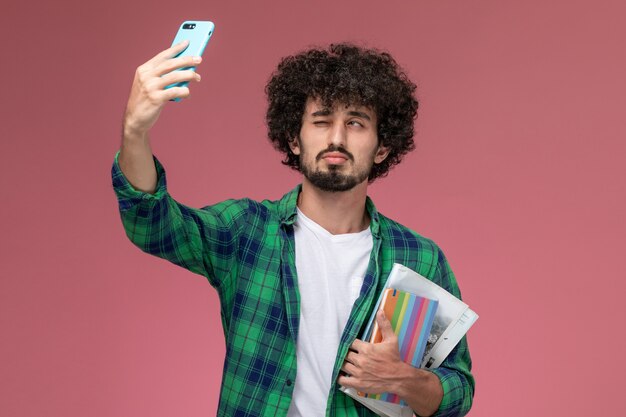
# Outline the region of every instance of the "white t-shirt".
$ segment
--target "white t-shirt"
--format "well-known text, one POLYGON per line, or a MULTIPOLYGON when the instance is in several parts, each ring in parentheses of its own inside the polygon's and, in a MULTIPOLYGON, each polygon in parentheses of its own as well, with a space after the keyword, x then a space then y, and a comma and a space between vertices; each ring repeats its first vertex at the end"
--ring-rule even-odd
POLYGON ((298 208, 298 216, 294 226, 296 257, 296 264, 300 297, 300 319, 297 346, 297 372, 291 405, 287 417, 317 417, 325 415, 326 406, 330 388, 333 368, 341 336, 353 306, 360 292, 373 244, 371 232, 369 228, 361 232, 337 235, 333 235, 307 217, 298 208))

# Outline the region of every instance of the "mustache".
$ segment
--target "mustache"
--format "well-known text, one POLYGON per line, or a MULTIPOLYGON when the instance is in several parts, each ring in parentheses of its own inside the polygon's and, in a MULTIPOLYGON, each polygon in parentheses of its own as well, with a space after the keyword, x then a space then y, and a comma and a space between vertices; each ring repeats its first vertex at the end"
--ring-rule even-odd
POLYGON ((316 157, 316 161, 318 161, 322 159, 326 154, 332 152, 336 152, 340 153, 344 155, 351 161, 355 160, 354 159, 353 155, 342 147, 334 145, 330 145, 327 149, 320 152, 316 157))

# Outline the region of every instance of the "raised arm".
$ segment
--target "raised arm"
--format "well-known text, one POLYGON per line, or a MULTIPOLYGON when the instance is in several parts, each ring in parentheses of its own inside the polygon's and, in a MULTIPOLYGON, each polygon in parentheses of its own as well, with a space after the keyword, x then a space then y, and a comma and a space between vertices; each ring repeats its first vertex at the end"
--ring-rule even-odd
POLYGON ((247 201, 231 200, 200 209, 188 207, 175 201, 167 191, 165 170, 152 154, 149 137, 149 133, 167 102, 172 99, 189 97, 188 87, 173 87, 165 89, 168 85, 185 81, 200 81, 200 76, 192 70, 175 70, 198 65, 201 58, 192 56, 173 58, 187 47, 187 43, 181 43, 159 53, 136 70, 123 122, 123 133, 121 149, 113 164, 112 171, 113 186, 118 200, 121 218, 127 235, 134 244, 146 252, 170 261, 191 271, 206 276, 213 285, 223 291, 224 285, 233 275, 239 233, 245 220, 247 201))
POLYGON ((170 84, 186 81, 200 81, 200 75, 191 70, 174 71, 181 68, 196 66, 201 62, 201 57, 193 57, 189 56, 173 58, 188 46, 188 42, 184 41, 161 52, 145 63, 137 68, 128 101, 123 121, 122 142, 118 161, 122 171, 132 186, 137 190, 151 193, 155 193, 157 182, 157 175, 153 159, 149 136, 149 131, 156 122, 165 104, 172 99, 188 97, 190 93, 188 87, 173 87, 165 89, 170 84))

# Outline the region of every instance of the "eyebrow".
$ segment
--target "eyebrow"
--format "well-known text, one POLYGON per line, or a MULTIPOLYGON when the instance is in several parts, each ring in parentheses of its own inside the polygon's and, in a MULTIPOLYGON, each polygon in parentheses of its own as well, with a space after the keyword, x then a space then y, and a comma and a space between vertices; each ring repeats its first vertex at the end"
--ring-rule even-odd
POLYGON ((348 115, 353 116, 360 117, 369 121, 371 119, 369 115, 363 112, 357 111, 350 111, 349 110, 348 115))
MULTIPOLYGON (((360 117, 369 121, 371 120, 371 117, 366 113, 358 111, 348 111, 348 116, 353 116, 360 117)), ((326 108, 327 109, 321 109, 310 114, 314 117, 321 116, 327 116, 333 113, 330 109, 326 108)))
POLYGON ((331 114, 332 113, 330 109, 326 108, 321 110, 316 111, 311 114, 313 117, 320 116, 327 116, 331 114))

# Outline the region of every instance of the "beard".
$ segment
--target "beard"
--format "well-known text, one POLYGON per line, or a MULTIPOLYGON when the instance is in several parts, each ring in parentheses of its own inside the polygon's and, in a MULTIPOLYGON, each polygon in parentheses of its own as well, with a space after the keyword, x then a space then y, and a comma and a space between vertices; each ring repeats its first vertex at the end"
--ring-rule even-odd
POLYGON ((309 170, 306 166, 302 166, 301 170, 304 176, 315 186, 323 191, 330 192, 341 192, 350 190, 367 179, 369 175, 369 172, 363 172, 352 175, 348 175, 338 172, 337 167, 331 166, 328 171, 320 171, 319 169, 314 171, 309 170))
MULTIPOLYGON (((315 186, 323 191, 330 192, 341 192, 350 190, 367 179, 371 171, 373 164, 373 159, 366 167, 351 174, 345 174, 340 171, 341 167, 334 165, 330 165, 327 171, 323 171, 318 168, 308 166, 305 161, 305 152, 300 153, 300 170, 305 177, 315 186)), ((330 152, 340 152, 347 156, 350 161, 354 162, 354 157, 343 148, 330 145, 329 148, 319 153, 316 158, 316 161, 320 161, 324 154, 330 152)))

